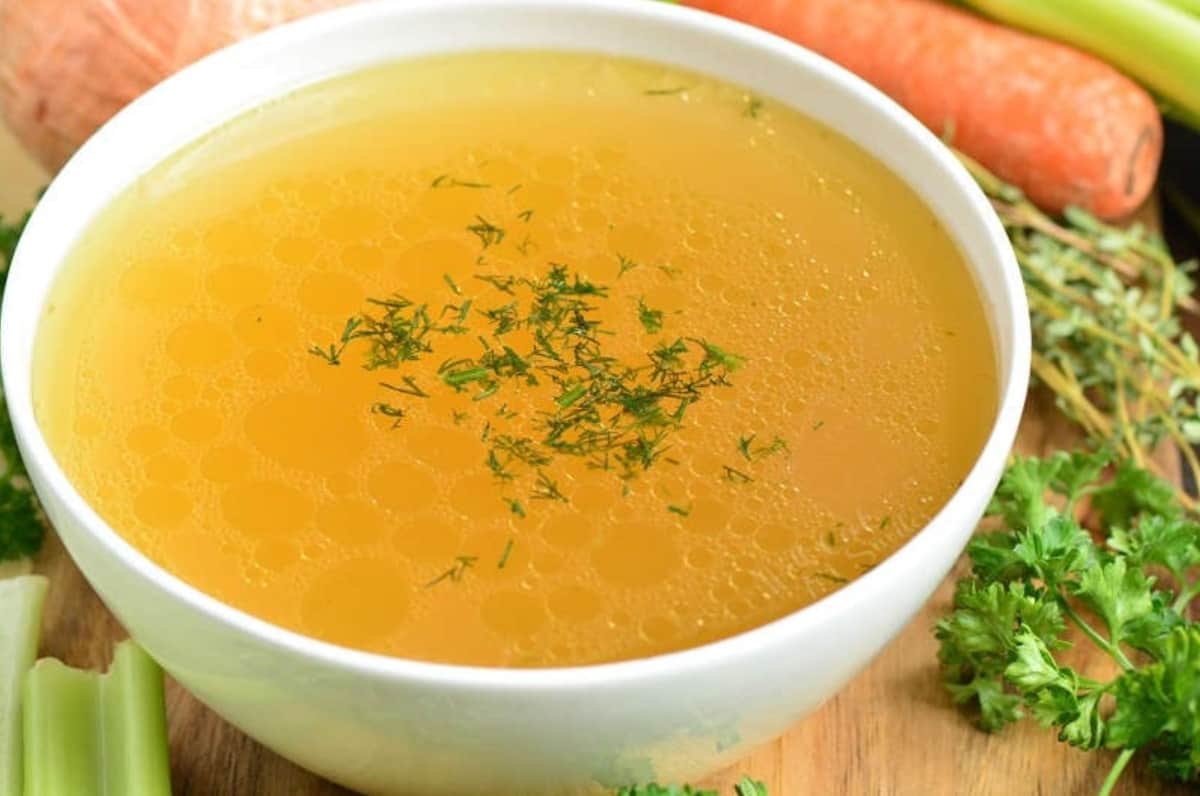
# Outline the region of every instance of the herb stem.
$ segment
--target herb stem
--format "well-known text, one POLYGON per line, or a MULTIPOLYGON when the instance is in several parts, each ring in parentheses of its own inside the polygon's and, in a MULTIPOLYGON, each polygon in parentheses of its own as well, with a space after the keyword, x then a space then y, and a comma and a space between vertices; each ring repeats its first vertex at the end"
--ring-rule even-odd
POLYGON ((1110 363, 1113 368, 1115 381, 1114 402, 1116 406, 1120 429, 1132 458, 1137 465, 1144 469, 1144 459, 1141 448, 1136 439, 1129 415, 1125 398, 1125 378, 1124 369, 1115 355, 1110 351, 1108 355, 1110 363))
POLYGON ((1135 749, 1131 748, 1125 748, 1117 758, 1105 779, 1097 796, 1110 796, 1116 784, 1130 760, 1134 756, 1135 749))
POLYGON ((1127 658, 1119 646, 1106 639, 1087 622, 1074 608, 1061 592, 1058 596, 1058 601, 1065 615, 1069 617, 1096 645, 1106 652, 1126 671, 1132 671, 1136 668, 1127 658))
POLYGON ((1177 580, 1179 580, 1181 589, 1179 594, 1175 599, 1172 605, 1172 610, 1186 618, 1186 612, 1191 602, 1200 592, 1200 579, 1186 585, 1183 582, 1177 574, 1177 580))

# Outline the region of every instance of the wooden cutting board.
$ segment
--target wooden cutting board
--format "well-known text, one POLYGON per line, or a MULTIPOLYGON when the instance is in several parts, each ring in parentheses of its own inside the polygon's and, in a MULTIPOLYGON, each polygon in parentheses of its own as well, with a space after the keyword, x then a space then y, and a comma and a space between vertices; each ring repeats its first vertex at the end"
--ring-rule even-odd
MULTIPOLYGON (((951 703, 939 682, 932 626, 946 611, 952 594, 952 578, 947 580, 920 614, 868 669, 821 709, 780 738, 702 783, 728 794, 742 773, 765 781, 773 796, 820 796, 869 794, 991 796, 1095 794, 1113 759, 1107 752, 1081 753, 1055 741, 1051 733, 1031 725, 1017 726, 996 737, 980 733, 951 703)), ((167 691, 173 783, 176 795, 321 796, 346 793, 279 758, 221 720, 171 681, 167 691)), ((84 580, 55 537, 51 536, 34 567, 51 578, 41 655, 58 657, 74 666, 107 667, 113 643, 126 635, 84 580)), ((12 214, 21 209, 45 178, 18 154, 10 139, 0 129, 0 212, 12 214)), ((1025 415, 1019 447, 1028 453, 1070 447, 1071 438, 1047 402, 1033 402, 1025 415)), ((1188 792, 1159 784, 1142 765, 1128 770, 1117 793, 1162 795, 1188 792)), ((1163 465, 1177 474, 1175 457, 1164 451, 1163 465)))

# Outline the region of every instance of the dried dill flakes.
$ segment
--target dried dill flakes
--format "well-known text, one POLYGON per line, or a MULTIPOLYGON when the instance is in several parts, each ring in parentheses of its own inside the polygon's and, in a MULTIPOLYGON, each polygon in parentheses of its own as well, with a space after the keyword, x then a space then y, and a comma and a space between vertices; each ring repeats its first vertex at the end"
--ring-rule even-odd
POLYGON ((506 236, 506 230, 492 223, 482 216, 476 216, 475 223, 468 225, 465 229, 478 238, 484 250, 502 243, 506 236))
POLYGON ((506 543, 497 564, 497 569, 503 569, 507 564, 511 556, 514 545, 514 540, 510 537, 506 543))
POLYGON ((644 300, 639 298, 638 301, 638 319, 645 331, 650 334, 658 333, 663 327, 663 311, 651 308, 647 305, 644 300))
POLYGON ((460 188, 483 189, 491 188, 491 184, 476 181, 462 180, 455 178, 448 174, 442 174, 435 178, 431 184, 431 188, 460 188))
POLYGON ((768 457, 785 453, 789 450, 787 442, 782 437, 774 436, 768 444, 756 444, 757 434, 751 434, 739 438, 737 444, 738 451, 745 460, 751 462, 768 457))
POLYGON ((478 560, 477 556, 462 555, 456 557, 452 566, 425 584, 425 588, 431 588, 445 581, 456 582, 460 582, 463 578, 468 569, 472 568, 478 560))
POLYGON ((692 511, 691 504, 684 506, 670 504, 666 507, 669 512, 685 518, 689 517, 692 511))
MULTIPOLYGON (((402 370, 411 363, 436 355, 438 341, 449 334, 477 340, 478 353, 441 360, 428 384, 405 372, 380 381, 381 388, 407 400, 426 399, 440 389, 469 396, 481 409, 453 415, 458 425, 470 414, 484 413, 483 402, 495 397, 482 428, 482 463, 500 483, 528 483, 530 501, 569 502, 552 471, 561 456, 582 460, 591 468, 628 480, 665 461, 679 464, 669 453, 673 435, 683 425, 689 408, 713 389, 731 386, 730 376, 746 361, 740 355, 704 338, 677 337, 656 343, 643 357, 626 360, 610 354, 609 343, 615 333, 602 322, 600 309, 610 298, 610 288, 561 263, 552 263, 539 276, 522 278, 492 274, 476 274, 477 294, 435 312, 428 305, 398 294, 368 301, 373 310, 347 319, 340 336, 326 347, 314 346, 309 351, 332 365, 340 365, 350 345, 366 348, 362 366, 370 370, 402 370), (513 392, 535 389, 547 400, 529 424, 513 425, 518 413, 508 407, 513 392)), ((664 332, 667 324, 664 313, 638 300, 638 318, 647 332, 664 332)), ((471 228, 486 247, 503 240, 503 231, 480 216, 471 228)), ((399 402, 378 402, 372 409, 399 422, 407 415, 399 402)), ((783 451, 787 444, 777 438, 752 450, 754 460, 783 451)), ((524 517, 526 509, 519 500, 504 498, 512 513, 524 517)), ((465 292, 462 286, 446 275, 442 279, 457 297, 465 292)), ((749 483, 751 476, 731 469, 726 478, 749 483)))

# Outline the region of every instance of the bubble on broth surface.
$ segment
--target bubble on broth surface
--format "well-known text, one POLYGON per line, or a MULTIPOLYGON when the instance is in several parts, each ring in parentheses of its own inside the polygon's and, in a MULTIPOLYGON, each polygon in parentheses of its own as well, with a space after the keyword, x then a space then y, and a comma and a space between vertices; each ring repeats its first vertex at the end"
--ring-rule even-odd
MULTIPOLYGON (((120 199, 76 255, 78 275, 62 284, 39 345, 62 352, 38 361, 87 362, 77 371, 34 374, 39 416, 72 479, 113 525, 148 555, 209 593, 259 616, 326 640, 390 654, 489 665, 569 665, 648 655, 721 638, 777 618, 831 591, 900 544, 934 512, 978 451, 994 399, 986 327, 957 252, 903 185, 850 145, 784 109, 773 110, 771 136, 745 116, 741 90, 690 76, 688 111, 631 91, 662 68, 615 60, 585 101, 575 93, 591 56, 557 56, 552 71, 535 55, 491 54, 388 68, 305 90, 281 105, 377 97, 370 115, 280 141, 268 107, 237 123, 277 142, 226 171, 212 171, 195 155, 188 176, 150 206, 120 199), (481 399, 445 388, 443 364, 480 355, 486 313, 531 301, 478 277, 541 278, 553 262, 606 288, 607 299, 595 299, 605 351, 632 368, 647 368, 649 351, 677 340, 713 342, 746 362, 692 405, 655 468, 624 479, 609 456, 512 465, 504 477, 486 463, 497 434, 535 439, 556 389, 549 377, 481 399), (438 336, 433 352, 398 369, 364 369, 369 343, 350 345, 335 366, 309 351, 339 343, 346 319, 398 296, 424 307, 434 325, 453 325, 467 300, 462 333, 438 336), (111 303, 87 287, 119 268, 111 303), (490 243, 468 229, 485 221, 505 233, 490 243), (407 374, 428 398, 389 391, 407 374), (663 313, 657 332, 642 325, 639 306, 663 313), (552 480, 563 499, 537 488, 539 473, 552 480), (387 400, 404 409, 399 419, 376 410, 387 400), (73 312, 83 331, 55 325, 73 312), (756 148, 738 145, 754 129, 756 148)), ((537 342, 529 328, 486 339, 525 353, 537 342)))

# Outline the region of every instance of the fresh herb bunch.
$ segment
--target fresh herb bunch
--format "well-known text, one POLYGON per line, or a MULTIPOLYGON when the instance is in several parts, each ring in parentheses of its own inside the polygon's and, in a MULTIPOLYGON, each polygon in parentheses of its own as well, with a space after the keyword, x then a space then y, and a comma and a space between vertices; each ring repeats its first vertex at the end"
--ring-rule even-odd
MULTIPOLYGON (((625 787, 618 790, 615 796, 720 796, 716 790, 699 790, 687 785, 680 786, 676 785, 666 786, 652 784, 625 787)), ((768 790, 764 784, 744 775, 734 787, 734 796, 769 796, 768 790)))
POLYGON ((1007 470, 988 510, 1000 526, 977 536, 967 548, 973 572, 957 584, 953 611, 936 625, 945 684, 957 702, 976 706, 981 727, 994 732, 1028 714, 1044 726, 1058 728, 1058 739, 1080 748, 1121 750, 1100 793, 1108 794, 1136 751, 1147 750, 1153 770, 1169 779, 1195 780, 1200 769, 1200 626, 1191 620, 1188 607, 1200 590, 1200 526, 1182 505, 1174 487, 1124 457, 1113 460, 1113 453, 1060 453, 1044 458, 1017 458, 1007 470), (1077 631, 1115 663, 1120 672, 1114 677, 1074 670, 1062 662, 1068 633, 1077 631))
MULTIPOLYGON (((1015 189, 960 154, 963 161, 991 201, 1009 235, 1021 269, 1030 306, 1033 341, 1032 371, 1036 381, 1053 391, 1058 408, 1089 437, 1145 468, 1157 468, 1149 452, 1166 439, 1177 444, 1192 475, 1200 479, 1200 463, 1190 445, 1200 442, 1200 349, 1180 323, 1180 311, 1196 312, 1200 307, 1193 298, 1195 263, 1176 264, 1162 242, 1137 223, 1126 229, 1110 226, 1079 210, 1068 210, 1061 222, 1046 216, 1015 189)), ((1179 498, 1188 508, 1195 508, 1192 498, 1180 491, 1179 498)))
MULTIPOLYGON (((0 562, 33 555, 40 548, 44 534, 44 529, 36 502, 29 484, 26 472, 18 451, 5 400, 0 393, 0 562)), ((0 216, 0 297, 2 297, 8 271, 18 240, 28 218, 28 213, 14 224, 8 224, 0 216)))

